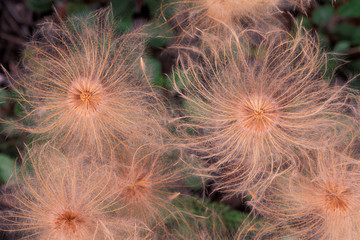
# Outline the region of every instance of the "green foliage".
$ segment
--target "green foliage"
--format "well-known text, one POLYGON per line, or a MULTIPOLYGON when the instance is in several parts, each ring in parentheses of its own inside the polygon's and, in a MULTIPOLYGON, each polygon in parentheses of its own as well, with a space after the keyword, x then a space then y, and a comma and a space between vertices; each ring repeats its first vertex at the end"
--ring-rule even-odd
POLYGON ((186 81, 188 81, 190 80, 186 78, 189 78, 182 69, 175 69, 170 75, 165 83, 165 87, 168 89, 173 90, 174 88, 174 84, 181 90, 185 88, 186 81))
POLYGON ((16 103, 14 107, 14 109, 15 115, 20 117, 25 116, 24 108, 18 103, 16 103))
POLYGON ((322 6, 314 10, 312 17, 312 22, 313 22, 318 25, 324 25, 328 22, 330 21, 334 14, 334 10, 332 6, 330 5, 324 5, 326 6, 322 6))
POLYGON ((357 77, 357 79, 355 79, 350 82, 350 86, 357 89, 360 89, 360 85, 359 76, 355 76, 356 72, 358 74, 360 74, 360 60, 356 60, 347 64, 347 68, 355 75, 349 77, 357 77))
POLYGON ((334 48, 334 52, 341 53, 346 53, 349 49, 351 45, 351 42, 346 40, 342 40, 344 41, 340 41, 335 44, 334 48))
POLYGON ((147 72, 149 72, 150 79, 152 82, 150 83, 154 86, 158 86, 163 87, 164 85, 164 79, 162 75, 162 66, 160 62, 156 59, 151 57, 147 57, 145 60, 145 65, 147 72))
POLYGON ((352 0, 342 5, 338 10, 338 15, 341 17, 345 18, 356 17, 360 17, 360 1, 358 0, 352 0))
POLYGON ((85 15, 91 12, 91 8, 85 3, 81 2, 75 2, 71 1, 66 4, 66 11, 68 15, 74 15, 78 16, 85 15))
POLYGON ((165 47, 173 36, 173 32, 168 24, 162 21, 155 20, 151 20, 149 25, 145 28, 145 32, 149 34, 150 36, 149 41, 149 45, 155 48, 165 47))
POLYGON ((297 22, 296 26, 301 26, 307 29, 310 29, 312 27, 312 23, 309 18, 302 16, 298 18, 297 19, 296 23, 297 22))
POLYGON ((0 153, 0 182, 4 184, 5 183, 7 182, 10 177, 14 174, 15 165, 15 161, 7 155, 3 154, 0 153))
POLYGON ((190 187, 193 190, 200 190, 203 186, 203 180, 200 176, 194 175, 193 175, 191 176, 186 178, 185 181, 186 185, 190 187))
POLYGON ((0 107, 3 107, 7 105, 9 101, 8 102, 9 98, 8 100, 9 95, 7 91, 4 89, 0 89, 0 107))
POLYGON ((54 0, 28 0, 28 4, 29 8, 33 10, 34 11, 42 13, 47 12, 51 10, 54 2, 56 1, 54 0))
MULTIPOLYGON (((310 18, 300 17, 298 21, 303 20, 303 26, 310 30, 315 30, 319 37, 321 46, 324 50, 335 54, 328 57, 335 60, 330 60, 327 64, 327 70, 326 77, 330 77, 335 69, 335 74, 341 73, 341 76, 346 76, 349 78, 360 75, 360 69, 357 63, 359 61, 360 43, 360 27, 355 22, 359 20, 360 14, 360 1, 356 0, 345 1, 343 0, 338 0, 335 2, 331 0, 318 0, 320 6, 314 9, 310 18)), ((357 77, 351 81, 351 87, 360 88, 360 78, 357 77)))
POLYGON ((122 20, 127 19, 131 19, 133 15, 135 12, 135 1, 131 0, 110 0, 109 3, 111 4, 114 14, 116 17, 120 17, 122 20))
POLYGON ((157 14, 163 0, 144 0, 145 3, 149 9, 150 12, 153 16, 157 14))
POLYGON ((349 23, 342 23, 344 24, 339 24, 335 26, 334 27, 334 33, 338 38, 340 40, 344 40, 349 41, 352 45, 356 45, 360 44, 360 27, 357 26, 349 23))
POLYGON ((120 33, 124 33, 129 32, 129 31, 132 27, 132 22, 131 18, 125 18, 127 19, 115 20, 114 19, 115 29, 120 33))
MULTIPOLYGON (((182 204, 177 207, 186 209, 190 211, 190 213, 196 216, 201 216, 206 218, 206 225, 211 229, 214 225, 218 229, 222 229, 223 224, 229 231, 234 232, 239 228, 244 221, 249 220, 249 215, 232 209, 228 206, 217 202, 213 202, 208 199, 200 200, 202 199, 191 197, 181 197, 178 204, 180 203, 182 204), (215 214, 218 216, 214 218, 215 214)), ((189 219, 187 222, 191 222, 193 220, 189 219)))
POLYGON ((114 23, 115 21, 115 26, 119 33, 125 33, 129 31, 132 27, 132 18, 135 12, 135 2, 132 0, 120 0, 122 1, 114 0, 110 0, 109 3, 112 7, 113 13, 115 18, 114 23))

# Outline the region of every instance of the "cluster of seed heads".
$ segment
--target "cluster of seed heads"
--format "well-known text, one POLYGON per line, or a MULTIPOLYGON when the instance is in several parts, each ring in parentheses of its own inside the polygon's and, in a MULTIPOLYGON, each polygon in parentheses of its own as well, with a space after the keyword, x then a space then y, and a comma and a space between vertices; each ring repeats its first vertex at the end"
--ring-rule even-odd
POLYGON ((26 54, 18 72, 8 76, 13 90, 20 96, 17 100, 24 108, 24 116, 17 120, 1 120, 12 129, 19 129, 31 133, 34 139, 22 157, 22 167, 14 183, 8 182, 8 192, 1 198, 9 205, 9 209, 0 213, 2 231, 21 233, 22 239, 234 239, 283 239, 290 236, 299 239, 358 239, 360 235, 360 195, 357 190, 360 180, 358 125, 359 114, 358 93, 344 85, 340 86, 324 78, 323 68, 326 64, 326 53, 322 52, 316 39, 299 24, 295 24, 295 34, 288 33, 283 22, 286 8, 304 12, 311 2, 304 0, 179 0, 162 5, 159 17, 164 18, 176 34, 170 47, 177 50, 177 60, 169 77, 173 90, 152 87, 150 69, 145 63, 146 34, 139 28, 119 36, 114 29, 111 9, 98 11, 83 18, 58 19, 42 25, 26 49, 26 54), (224 225, 208 224, 210 218, 194 215, 188 209, 179 207, 186 191, 185 180, 190 174, 212 181, 211 189, 219 192, 226 198, 251 197, 247 204, 251 206, 253 215, 260 216, 261 220, 243 222, 237 232, 228 235, 224 225), (181 103, 170 102, 164 95, 181 97, 181 103), (169 17, 165 13, 174 7, 175 15, 169 17), (169 90, 176 94, 162 94, 169 90))

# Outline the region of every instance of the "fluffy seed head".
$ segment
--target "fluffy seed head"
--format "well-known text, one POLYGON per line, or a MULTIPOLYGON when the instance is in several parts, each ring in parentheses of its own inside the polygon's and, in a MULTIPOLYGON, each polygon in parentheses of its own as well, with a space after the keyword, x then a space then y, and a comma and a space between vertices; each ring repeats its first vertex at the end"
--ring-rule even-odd
POLYGON ((58 147, 70 146, 74 149, 86 150, 91 149, 94 154, 101 153, 110 148, 115 143, 122 142, 129 137, 150 140, 159 135, 161 131, 160 123, 166 116, 163 105, 151 88, 145 74, 145 67, 140 64, 144 49, 144 35, 135 31, 118 37, 115 33, 111 10, 102 10, 89 15, 83 19, 73 18, 58 24, 51 22, 44 23, 28 45, 22 71, 13 80, 14 84, 13 89, 19 93, 19 100, 25 108, 26 114, 20 123, 9 123, 16 124, 15 128, 20 128, 35 134, 43 139, 49 140, 58 147))
POLYGON ((304 10, 309 4, 310 0, 181 0, 174 1, 164 6, 163 12, 169 9, 175 8, 176 14, 169 18, 169 22, 182 30, 182 36, 201 36, 201 32, 206 32, 218 35, 224 37, 231 31, 243 30, 251 26, 259 30, 262 29, 268 31, 276 25, 282 24, 279 20, 281 11, 298 8, 304 10))
POLYGON ((147 145, 143 145, 139 147, 130 148, 116 153, 112 162, 115 164, 113 168, 115 172, 115 176, 113 180, 114 185, 112 191, 118 192, 121 200, 124 206, 122 215, 128 217, 133 221, 143 223, 150 229, 157 227, 165 228, 165 219, 176 214, 180 215, 176 207, 172 204, 181 193, 176 191, 176 187, 181 187, 180 180, 184 177, 182 173, 184 169, 177 158, 177 153, 166 147, 162 148, 157 148, 147 145), (164 152, 169 149, 169 153, 164 152))
POLYGON ((255 210, 262 214, 273 226, 269 226, 274 230, 265 229, 264 233, 274 231, 278 232, 276 236, 295 236, 302 239, 357 239, 360 235, 360 196, 356 189, 360 180, 358 160, 353 159, 344 152, 340 153, 333 149, 329 149, 328 152, 324 151, 315 153, 311 153, 303 156, 303 160, 306 166, 299 172, 290 172, 282 176, 275 180, 266 192, 264 199, 257 203, 254 197, 255 210))
POLYGON ((70 159, 49 147, 44 147, 39 153, 35 153, 36 149, 31 151, 21 170, 22 178, 17 179, 18 185, 16 191, 4 196, 12 209, 0 215, 5 225, 10 226, 11 231, 18 231, 22 233, 24 239, 52 239, 56 240, 111 239, 128 236, 132 225, 121 218, 115 218, 118 202, 116 193, 109 191, 109 187, 112 183, 111 172, 107 167, 99 167, 94 164, 85 163, 81 156, 76 159, 70 159))
MULTIPOLYGON (((323 147, 324 143, 338 139, 339 129, 351 131, 352 118, 345 115, 347 88, 332 86, 322 78, 320 70, 325 61, 325 56, 321 54, 315 41, 307 33, 303 34, 299 31, 295 37, 286 36, 281 40, 265 35, 264 41, 254 50, 251 44, 240 41, 241 36, 225 41, 224 48, 219 50, 212 49, 210 57, 198 49, 192 48, 195 54, 183 55, 180 61, 184 71, 177 73, 181 83, 174 83, 179 94, 186 100, 187 108, 186 121, 182 129, 191 149, 210 160, 214 171, 219 176, 218 187, 233 194, 239 193, 250 188, 261 179, 270 178, 280 170, 285 162, 291 165, 296 164, 296 149, 314 149, 323 147), (190 127, 196 135, 187 134, 190 127), (198 62, 192 56, 197 54, 200 56, 198 62)), ((281 31, 278 36, 284 36, 281 31)))

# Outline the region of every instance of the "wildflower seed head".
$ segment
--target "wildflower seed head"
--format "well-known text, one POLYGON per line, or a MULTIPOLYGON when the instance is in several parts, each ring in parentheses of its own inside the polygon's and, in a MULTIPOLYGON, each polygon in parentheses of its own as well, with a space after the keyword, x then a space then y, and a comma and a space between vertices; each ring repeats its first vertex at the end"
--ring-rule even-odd
POLYGON ((73 152, 75 148, 81 151, 91 149, 93 155, 103 156, 106 151, 130 137, 155 141, 156 137, 162 134, 162 124, 166 117, 166 112, 162 102, 157 93, 152 89, 145 73, 149 72, 146 67, 141 64, 144 48, 145 39, 140 29, 118 36, 114 29, 111 8, 90 14, 83 18, 71 18, 66 21, 59 20, 59 24, 52 22, 45 22, 34 36, 34 40, 28 44, 28 51, 34 53, 24 58, 23 67, 14 81, 13 89, 19 93, 19 100, 27 113, 26 117, 18 122, 12 123, 15 128, 20 128, 36 135, 36 137, 50 141, 59 148, 72 148, 66 152, 73 152))
POLYGON ((195 47, 190 48, 190 54, 183 53, 179 60, 183 70, 177 73, 181 81, 174 82, 175 88, 185 101, 186 121, 179 128, 182 132, 188 147, 198 153, 202 158, 210 159, 214 174, 219 177, 218 188, 235 194, 256 186, 257 178, 260 185, 284 169, 283 166, 296 166, 299 160, 296 154, 297 150, 322 148, 326 142, 336 142, 342 138, 344 132, 351 132, 355 124, 354 119, 346 113, 350 108, 346 102, 349 93, 345 87, 331 86, 322 78, 321 67, 325 64, 326 56, 321 53, 314 38, 307 33, 302 33, 301 26, 295 36, 289 36, 282 31, 278 34, 279 38, 273 38, 272 34, 267 35, 255 51, 252 44, 243 40, 242 35, 224 41, 224 47, 217 49, 213 48, 211 54, 207 54, 195 47), (198 134, 188 134, 191 129, 198 134), (194 59, 195 54, 200 57, 194 59))
POLYGON ((4 196, 9 198, 12 209, 5 215, 0 215, 7 225, 13 226, 13 231, 21 232, 24 238, 35 239, 73 240, 94 239, 118 239, 129 234, 133 225, 123 218, 116 215, 118 200, 116 193, 112 192, 110 188, 112 177, 112 172, 108 167, 96 165, 93 161, 88 161, 83 155, 75 159, 67 157, 58 151, 47 146, 30 150, 24 161, 21 171, 21 177, 17 178, 17 190, 4 196))
POLYGON ((342 238, 347 239, 356 239, 360 234, 359 228, 360 224, 360 216, 359 212, 360 200, 360 196, 355 187, 360 183, 359 167, 358 160, 352 158, 348 150, 344 151, 339 151, 329 147, 329 149, 307 153, 302 156, 303 163, 303 167, 299 172, 293 171, 278 177, 269 187, 266 191, 264 195, 254 199, 254 209, 260 213, 271 223, 277 223, 270 227, 276 229, 280 237, 289 236, 293 236, 303 239, 329 239, 333 240, 342 238))
POLYGON ((151 182, 145 177, 149 177, 145 175, 145 174, 141 174, 144 176, 129 176, 128 182, 124 184, 123 195, 123 196, 129 200, 133 200, 138 203, 147 198, 148 195, 151 194, 152 188, 151 182))
POLYGON ((192 37, 196 36, 201 38, 207 38, 201 34, 204 32, 220 36, 227 37, 233 31, 237 32, 252 27, 260 31, 267 32, 279 27, 287 19, 282 19, 281 13, 284 8, 298 9, 305 10, 309 5, 310 0, 222 0, 178 0, 165 5, 163 12, 169 8, 175 8, 176 13, 175 16, 168 17, 170 23, 180 30, 180 40, 184 37, 192 37))
POLYGON ((183 177, 181 174, 183 170, 175 154, 171 155, 172 159, 165 151, 168 147, 158 148, 154 146, 143 145, 139 147, 129 148, 124 151, 120 151, 114 154, 114 165, 115 177, 113 181, 116 187, 111 190, 118 192, 124 206, 122 215, 127 217, 135 222, 142 222, 150 229, 156 226, 165 229, 164 220, 179 210, 171 202, 177 200, 170 197, 175 194, 173 189, 177 182, 183 177))

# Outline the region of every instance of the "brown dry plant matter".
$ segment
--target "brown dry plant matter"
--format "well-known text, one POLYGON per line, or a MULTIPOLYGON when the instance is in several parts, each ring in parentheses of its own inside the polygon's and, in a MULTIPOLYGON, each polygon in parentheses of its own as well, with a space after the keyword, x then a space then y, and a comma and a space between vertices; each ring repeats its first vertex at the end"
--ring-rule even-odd
POLYGON ((32 150, 21 168, 21 178, 17 178, 18 187, 15 191, 4 196, 10 204, 12 209, 1 214, 4 224, 8 226, 11 231, 21 231, 24 239, 82 240, 95 239, 116 239, 123 238, 129 235, 132 224, 121 218, 116 218, 115 214, 118 209, 118 199, 116 193, 109 190, 112 183, 111 171, 108 167, 92 165, 85 163, 83 158, 70 159, 46 145, 40 149, 32 150))
POLYGON ((260 213, 272 224, 263 230, 263 235, 271 236, 270 232, 276 232, 272 235, 275 239, 286 236, 295 236, 300 239, 327 239, 331 240, 342 239, 359 239, 360 235, 360 196, 357 190, 360 182, 360 177, 359 172, 360 168, 358 159, 353 159, 347 155, 347 151, 337 153, 335 149, 330 148, 328 150, 304 154, 303 159, 306 164, 301 172, 293 172, 280 177, 274 181, 267 191, 263 200, 259 202, 254 199, 254 207, 260 213))
POLYGON ((22 71, 13 79, 13 88, 20 96, 18 100, 25 108, 25 117, 16 123, 9 122, 17 128, 22 129, 38 135, 43 139, 49 140, 58 147, 69 146, 74 149, 92 150, 92 154, 101 153, 107 148, 130 137, 150 140, 159 135, 161 131, 160 123, 166 116, 163 106, 144 74, 145 70, 141 64, 144 48, 144 35, 137 31, 118 36, 115 33, 112 12, 108 9, 89 14, 85 19, 73 18, 66 21, 59 20, 59 24, 50 21, 43 23, 41 27, 27 47, 22 71))
POLYGON ((320 148, 327 142, 335 141, 339 134, 339 130, 350 130, 351 122, 344 113, 347 93, 346 87, 330 86, 329 82, 325 81, 320 70, 323 66, 326 60, 313 38, 306 33, 302 35, 300 27, 295 37, 288 36, 280 41, 276 38, 266 37, 257 48, 239 40, 241 35, 226 42, 224 49, 213 51, 210 58, 201 51, 193 50, 200 58, 193 59, 191 54, 182 56, 180 61, 184 71, 177 73, 180 80, 174 83, 176 89, 186 102, 187 107, 182 128, 183 133, 195 132, 195 134, 185 134, 188 147, 210 160, 216 173, 219 177, 218 188, 237 194, 259 183, 266 183, 266 179, 270 180, 283 166, 296 163, 296 149, 313 149, 320 148))

